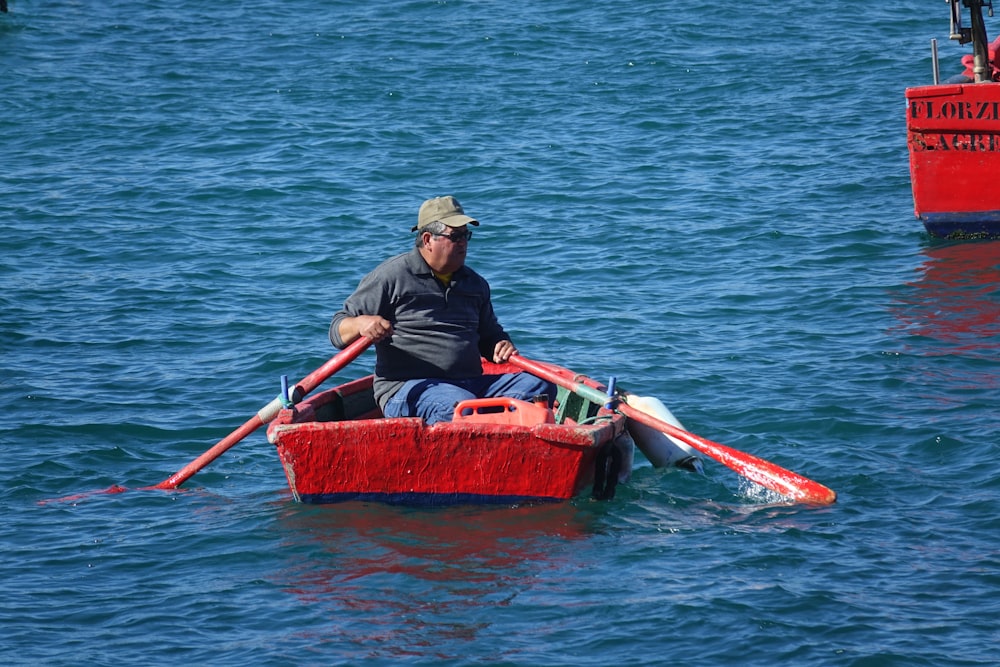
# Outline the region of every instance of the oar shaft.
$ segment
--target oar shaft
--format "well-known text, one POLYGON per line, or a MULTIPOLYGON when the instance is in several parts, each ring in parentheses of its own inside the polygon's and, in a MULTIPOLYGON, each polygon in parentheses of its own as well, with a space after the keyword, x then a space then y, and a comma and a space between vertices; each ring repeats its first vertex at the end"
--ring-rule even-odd
MULTIPOLYGON (((240 427, 167 479, 150 488, 155 489, 175 489, 199 471, 265 423, 258 414, 249 419, 240 427)), ((279 409, 282 403, 276 398, 279 409)))
MULTIPOLYGON (((149 488, 156 489, 175 489, 199 471, 258 428, 274 419, 283 405, 281 397, 277 397, 267 404, 255 415, 248 420, 244 424, 176 473, 162 482, 149 488)), ((371 344, 372 340, 362 337, 331 358, 320 367, 301 380, 290 392, 293 402, 300 400, 327 379, 355 359, 371 344)))
MULTIPOLYGON (((619 411, 628 418, 647 425, 678 439, 760 485, 770 489, 797 501, 814 504, 832 504, 836 499, 836 493, 823 485, 760 458, 711 441, 683 430, 634 408, 624 402, 619 404, 619 411)), ((527 359, 519 355, 512 355, 510 362, 539 377, 550 381, 595 403, 604 403, 608 397, 599 390, 554 372, 544 364, 527 359)))
POLYGON ((366 349, 371 345, 372 341, 364 337, 360 337, 340 352, 326 361, 323 365, 306 376, 295 385, 294 389, 290 391, 290 395, 294 396, 301 392, 301 396, 292 400, 298 400, 310 393, 327 379, 353 361, 366 349))
POLYGON ((556 372, 547 365, 518 355, 511 355, 509 362, 540 378, 550 381, 592 402, 600 404, 606 403, 608 398, 606 393, 577 381, 571 380, 556 372))

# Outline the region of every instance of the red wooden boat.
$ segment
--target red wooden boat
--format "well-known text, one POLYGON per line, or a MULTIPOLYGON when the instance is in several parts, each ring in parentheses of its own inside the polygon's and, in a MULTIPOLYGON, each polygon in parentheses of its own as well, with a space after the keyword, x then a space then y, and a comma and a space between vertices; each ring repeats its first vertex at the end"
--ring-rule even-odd
MULTIPOLYGON (((631 469, 633 445, 625 430, 625 417, 562 387, 558 391, 555 411, 541 404, 511 399, 480 399, 456 405, 455 420, 427 426, 420 418, 384 418, 373 397, 371 375, 320 393, 278 413, 267 430, 268 440, 276 446, 294 497, 304 503, 327 503, 356 499, 413 504, 505 503, 566 500, 592 488, 596 497, 612 496, 619 474, 626 476, 631 469)), ((483 362, 485 373, 520 372, 516 366, 483 362)), ((582 378, 561 367, 545 365, 571 382, 582 378)), ((591 387, 601 387, 594 381, 583 378, 591 387)))
POLYGON ((1000 38, 990 44, 987 39, 982 9, 988 0, 951 0, 951 38, 963 44, 972 42, 973 53, 964 57, 965 72, 941 83, 937 61, 936 44, 933 40, 934 85, 908 88, 905 93, 907 102, 907 136, 915 214, 931 235, 948 238, 985 238, 1000 237, 1000 191, 994 180, 1000 172, 1000 67, 1000 38), (962 25, 962 5, 969 9, 969 28, 962 25))

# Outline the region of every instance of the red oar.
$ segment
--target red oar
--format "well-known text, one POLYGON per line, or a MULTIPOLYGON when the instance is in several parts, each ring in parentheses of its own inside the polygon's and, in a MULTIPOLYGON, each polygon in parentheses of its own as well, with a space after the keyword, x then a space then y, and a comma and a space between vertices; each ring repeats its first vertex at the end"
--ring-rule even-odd
MULTIPOLYGON (((700 437, 627 405, 629 393, 625 392, 625 401, 618 404, 617 410, 628 418, 644 424, 682 441, 754 482, 798 502, 822 505, 832 504, 836 499, 836 493, 825 486, 760 458, 700 437)), ((510 362, 538 377, 548 380, 596 403, 605 403, 608 397, 601 391, 556 373, 543 364, 518 355, 510 357, 510 362)))
MULTIPOLYGON (((167 479, 153 486, 141 488, 144 490, 157 489, 162 490, 175 489, 199 471, 258 428, 274 419, 284 404, 284 397, 278 396, 265 406, 246 422, 197 458, 167 479)), ((371 344, 371 340, 361 337, 304 378, 289 391, 289 399, 294 403, 299 401, 332 375, 346 366, 355 359, 371 344)), ((127 490, 123 487, 115 485, 103 491, 103 493, 119 493, 127 490)), ((63 502, 75 500, 90 494, 80 494, 58 499, 63 502)))

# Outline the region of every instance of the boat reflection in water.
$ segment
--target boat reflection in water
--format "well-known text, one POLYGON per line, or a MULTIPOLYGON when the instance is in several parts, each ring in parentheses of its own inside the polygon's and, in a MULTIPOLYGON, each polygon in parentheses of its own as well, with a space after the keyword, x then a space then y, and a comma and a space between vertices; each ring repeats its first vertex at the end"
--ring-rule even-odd
MULTIPOLYGON (((368 656, 432 655, 438 645, 454 647, 490 630, 492 619, 518 598, 518 608, 555 605, 550 596, 559 592, 537 588, 540 582, 558 581, 580 569, 573 552, 583 539, 594 534, 600 516, 571 503, 516 506, 471 506, 444 508, 418 508, 359 502, 347 502, 334 505, 289 504, 276 529, 284 533, 283 552, 288 554, 288 568, 276 576, 276 584, 291 592, 301 603, 312 607, 305 617, 324 620, 318 625, 303 625, 303 635, 314 634, 316 645, 325 644, 323 656, 329 657, 330 644, 343 646, 344 657, 355 660, 368 656)), ((502 625, 509 627, 513 619, 506 617, 502 625)))
POLYGON ((908 285, 915 289, 897 297, 894 311, 907 333, 933 341, 919 345, 926 355, 954 354, 997 361, 1000 348, 1000 241, 957 243, 924 248, 926 258, 920 268, 922 277, 908 285))

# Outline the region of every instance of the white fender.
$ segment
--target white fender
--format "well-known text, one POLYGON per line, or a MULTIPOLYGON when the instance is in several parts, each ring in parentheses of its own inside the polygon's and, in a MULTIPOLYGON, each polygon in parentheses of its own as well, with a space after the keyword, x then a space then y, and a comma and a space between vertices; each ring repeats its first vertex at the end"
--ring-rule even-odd
MULTIPOLYGON (((702 473, 702 464, 697 451, 685 443, 643 423, 628 419, 626 426, 636 445, 655 468, 675 466, 702 473)), ((629 406, 672 425, 685 430, 683 426, 663 403, 657 398, 628 394, 626 401, 629 406)))

